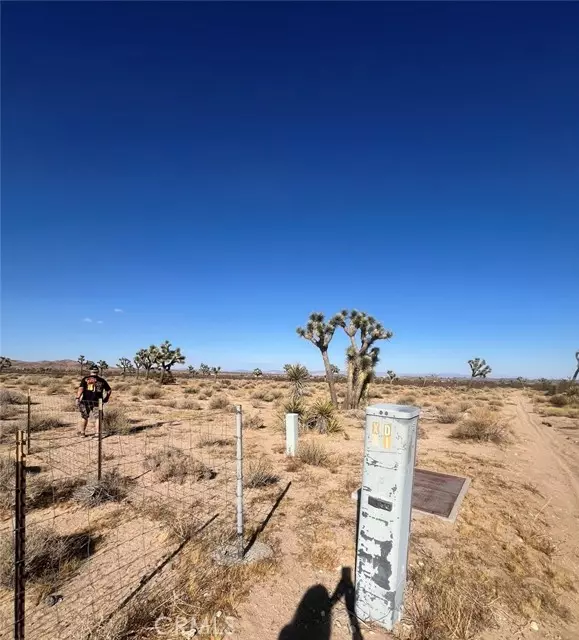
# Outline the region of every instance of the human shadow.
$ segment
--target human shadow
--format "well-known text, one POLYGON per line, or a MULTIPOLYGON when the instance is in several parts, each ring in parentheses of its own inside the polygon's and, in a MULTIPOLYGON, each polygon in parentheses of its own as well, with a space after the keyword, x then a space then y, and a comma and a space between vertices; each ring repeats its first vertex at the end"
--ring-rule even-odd
POLYGON ((305 594, 299 604, 291 622, 283 628, 279 635, 277 640, 330 640, 332 629, 332 609, 343 597, 348 614, 352 640, 363 640, 359 623, 355 615, 355 587, 352 581, 352 572, 350 567, 342 567, 342 577, 331 596, 324 585, 318 584, 310 587, 305 594))

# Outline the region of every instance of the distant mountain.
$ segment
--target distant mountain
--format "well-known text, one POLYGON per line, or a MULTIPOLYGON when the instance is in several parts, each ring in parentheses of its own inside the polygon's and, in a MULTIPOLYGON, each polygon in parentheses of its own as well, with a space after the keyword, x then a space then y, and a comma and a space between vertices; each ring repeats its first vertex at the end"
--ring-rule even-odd
POLYGON ((79 363, 73 360, 66 359, 62 360, 52 360, 32 361, 12 360, 12 367, 17 368, 38 369, 43 368, 58 369, 65 370, 75 368, 79 368, 79 363))

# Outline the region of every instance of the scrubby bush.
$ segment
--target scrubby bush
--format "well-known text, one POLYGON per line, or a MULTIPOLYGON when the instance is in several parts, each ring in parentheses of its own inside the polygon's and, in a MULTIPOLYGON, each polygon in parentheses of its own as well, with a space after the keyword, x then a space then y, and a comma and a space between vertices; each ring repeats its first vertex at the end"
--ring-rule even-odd
POLYGON ((568 399, 565 395, 561 394, 557 394, 550 397, 550 402, 552 406, 559 407, 563 407, 569 404, 569 400, 568 399))
POLYGON ((302 463, 310 465, 323 467, 328 466, 330 457, 326 449, 318 442, 311 440, 306 440, 298 443, 297 453, 297 457, 302 463))
POLYGON ((157 399, 162 397, 163 393, 161 388, 157 386, 152 386, 152 385, 145 388, 142 393, 143 396, 148 399, 157 399))
POLYGON ((19 392, 3 388, 0 391, 0 404, 17 405, 22 405, 27 403, 27 396, 19 392))
POLYGON ((106 502, 118 502, 122 500, 127 496, 128 490, 133 482, 131 478, 121 475, 117 468, 104 472, 101 480, 90 481, 76 489, 73 493, 73 498, 85 506, 89 507, 93 507, 106 502))
POLYGON ((249 414, 243 418, 243 426, 248 429, 260 429, 265 427, 263 419, 259 413, 254 414, 249 414))
POLYGON ((168 480, 182 484, 187 476, 196 481, 213 478, 215 474, 210 468, 203 463, 187 455, 180 449, 173 447, 168 447, 164 449, 148 455, 144 461, 144 465, 145 469, 154 471, 155 474, 159 481, 163 482, 168 480))
POLYGON ((416 397, 412 395, 406 395, 399 397, 397 400, 397 404, 402 405, 414 405, 416 402, 416 397))
POLYGON ((460 412, 453 408, 449 407, 439 406, 438 409, 438 422, 445 424, 451 424, 455 423, 459 420, 460 416, 460 412))
POLYGON ((197 401, 188 399, 185 399, 180 403, 179 408, 183 410, 199 410, 201 409, 201 405, 197 401))
POLYGON ((257 460, 249 462, 247 470, 245 473, 244 483, 247 488, 259 488, 269 486, 278 482, 280 477, 273 472, 271 462, 266 458, 261 458, 257 460))
POLYGON ((224 410, 230 408, 231 405, 227 397, 218 395, 212 398, 209 403, 209 409, 218 410, 224 410))
MULTIPOLYGON (((63 572, 70 572, 81 560, 89 557, 93 551, 94 545, 94 540, 89 533, 85 532, 69 535, 60 535, 52 528, 37 525, 33 527, 27 527, 25 569, 27 581, 53 585, 61 579, 63 572)), ((14 539, 11 533, 3 533, 0 538, 0 584, 5 587, 12 588, 14 581, 14 539)))
POLYGON ((0 508, 5 509, 10 509, 14 501, 15 481, 15 461, 8 457, 4 456, 0 458, 0 508))
POLYGON ((131 428, 131 424, 127 415, 123 407, 108 407, 103 412, 103 433, 108 434, 128 434, 131 428))
POLYGON ((474 408, 451 433, 452 437, 460 439, 468 439, 480 441, 504 442, 508 436, 508 430, 506 426, 502 421, 498 413, 482 408, 474 408))

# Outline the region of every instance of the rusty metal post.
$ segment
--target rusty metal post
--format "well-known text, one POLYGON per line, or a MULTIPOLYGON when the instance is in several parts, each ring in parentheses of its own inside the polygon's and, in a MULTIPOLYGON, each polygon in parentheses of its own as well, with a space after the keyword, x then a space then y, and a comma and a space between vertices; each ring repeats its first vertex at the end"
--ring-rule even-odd
POLYGON ((25 525, 26 497, 26 464, 25 435, 24 431, 19 430, 16 435, 15 505, 14 516, 14 567, 15 571, 14 592, 14 640, 24 640, 25 636, 25 549, 26 529, 25 525))
POLYGON ((27 397, 27 416, 26 439, 26 453, 30 455, 30 444, 31 422, 31 393, 29 387, 27 397))
POLYGON ((98 401, 98 416, 97 439, 97 480, 100 482, 102 478, 102 443, 103 421, 104 417, 103 406, 103 401, 101 397, 98 401))

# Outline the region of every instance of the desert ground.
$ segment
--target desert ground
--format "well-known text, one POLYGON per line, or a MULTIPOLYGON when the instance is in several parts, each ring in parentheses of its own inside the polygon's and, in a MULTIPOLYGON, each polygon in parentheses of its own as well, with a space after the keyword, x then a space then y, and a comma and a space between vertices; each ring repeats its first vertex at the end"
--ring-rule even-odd
POLYGON ((536 388, 455 383, 444 386, 372 383, 368 402, 391 402, 421 406, 417 461, 418 467, 470 477, 471 483, 454 524, 419 513, 413 513, 405 618, 392 635, 349 618, 343 590, 328 604, 348 566, 355 572, 356 505, 350 495, 361 483, 364 409, 326 415, 318 403, 328 397, 326 381, 313 379, 306 383, 302 402, 314 428, 302 430, 297 458, 285 457, 283 419, 291 388, 285 379, 190 378, 179 375, 171 386, 131 377, 109 376, 114 395, 105 408, 107 435, 103 440, 103 476, 110 484, 102 500, 96 482, 97 439, 77 436, 78 418, 73 403, 78 374, 9 374, 2 375, 1 466, 0 638, 12 637, 11 561, 14 435, 26 418, 25 394, 31 389, 32 429, 28 481, 27 541, 37 533, 49 537, 27 545, 37 562, 28 568, 26 636, 39 640, 61 638, 108 640, 127 638, 235 637, 240 640, 400 638, 416 640, 535 638, 570 640, 579 637, 579 415, 575 398, 562 403, 536 388), (244 565, 228 563, 235 527, 235 404, 243 407, 246 543, 257 541, 271 549, 271 555, 244 565), (478 420, 491 427, 482 439, 472 438, 478 420), (297 608, 307 592, 312 609, 297 608), (330 426, 323 434, 314 425, 330 426))

